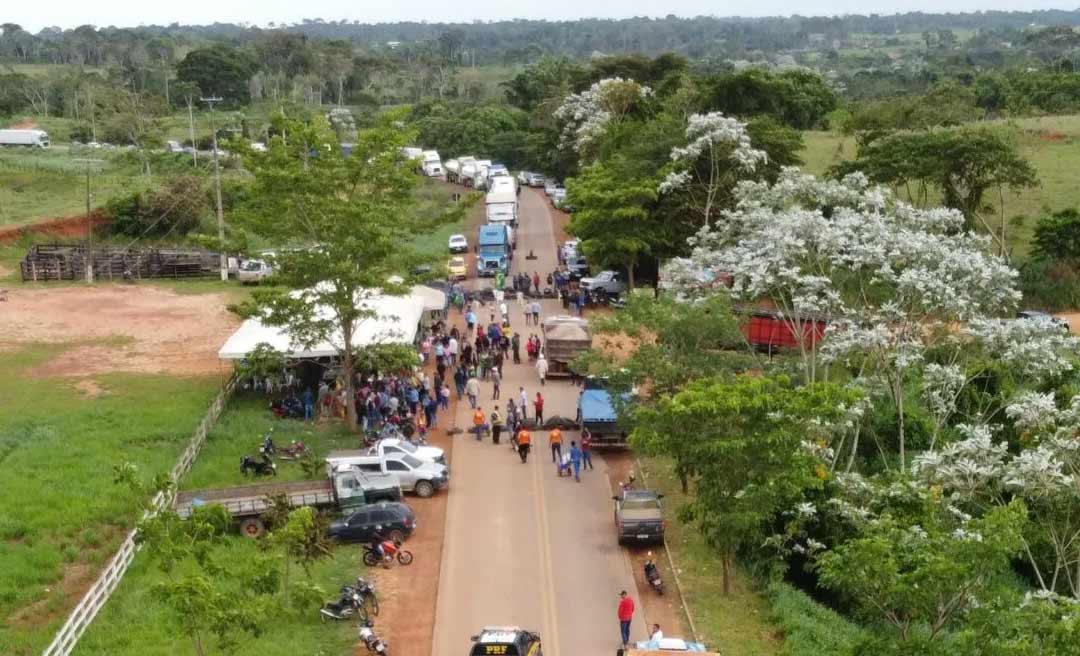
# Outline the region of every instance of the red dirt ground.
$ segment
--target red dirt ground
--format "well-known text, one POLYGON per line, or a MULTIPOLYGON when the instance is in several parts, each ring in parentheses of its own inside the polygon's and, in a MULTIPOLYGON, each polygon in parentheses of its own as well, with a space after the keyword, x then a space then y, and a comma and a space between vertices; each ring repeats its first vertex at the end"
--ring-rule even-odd
MULTIPOLYGON (((0 228, 0 245, 14 243, 27 236, 50 237, 60 239, 85 239, 87 226, 85 214, 47 220, 28 225, 0 228)), ((94 230, 98 231, 108 225, 108 219, 98 210, 90 214, 94 230)))
POLYGON ((77 285, 62 287, 23 287, 8 290, 8 301, 0 306, 0 351, 31 343, 77 343, 29 373, 40 376, 86 376, 108 372, 144 372, 177 375, 203 375, 219 371, 218 350, 240 321, 224 308, 231 299, 228 294, 178 294, 156 286, 116 285, 86 286, 77 285))

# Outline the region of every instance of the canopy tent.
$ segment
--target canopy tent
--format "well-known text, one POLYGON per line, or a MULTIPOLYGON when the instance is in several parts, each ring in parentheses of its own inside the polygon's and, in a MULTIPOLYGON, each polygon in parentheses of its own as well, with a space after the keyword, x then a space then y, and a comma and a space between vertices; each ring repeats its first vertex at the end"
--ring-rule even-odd
MULTIPOLYGON (((388 343, 410 344, 415 343, 421 319, 425 310, 425 298, 413 294, 408 296, 387 296, 376 293, 366 294, 358 302, 358 306, 374 311, 377 316, 360 320, 351 341, 355 348, 388 343)), ((217 352, 220 359, 235 360, 243 359, 260 343, 268 343, 277 351, 292 359, 304 359, 336 356, 344 340, 338 331, 331 339, 305 348, 294 342, 286 328, 266 325, 259 318, 247 319, 217 352)), ((332 309, 320 308, 319 313, 332 318, 332 309)))
POLYGON ((431 313, 437 312, 440 313, 446 309, 447 300, 447 296, 445 292, 425 285, 417 285, 412 288, 412 297, 420 301, 423 305, 423 311, 431 313))

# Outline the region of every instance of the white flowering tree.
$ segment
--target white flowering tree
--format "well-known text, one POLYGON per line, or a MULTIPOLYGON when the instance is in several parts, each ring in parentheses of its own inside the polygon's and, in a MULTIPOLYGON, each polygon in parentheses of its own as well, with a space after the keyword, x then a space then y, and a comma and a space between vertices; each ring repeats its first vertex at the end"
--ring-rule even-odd
POLYGON ((717 112, 705 114, 694 114, 689 117, 685 133, 687 145, 673 148, 670 155, 672 164, 658 189, 661 194, 685 193, 689 205, 702 215, 699 225, 709 225, 713 217, 719 210, 726 195, 739 179, 746 177, 768 161, 767 153, 753 147, 745 123, 717 112))
POLYGON ((601 79, 582 92, 569 95, 553 115, 563 126, 559 148, 573 150, 583 159, 587 159, 597 142, 603 135, 611 123, 621 121, 644 100, 652 96, 651 89, 632 80, 618 77, 601 79))
POLYGON ((997 313, 1017 304, 1016 272, 990 253, 987 239, 964 231, 962 214, 948 209, 918 209, 894 199, 887 190, 869 185, 865 177, 855 173, 839 181, 823 181, 790 168, 784 169, 776 183, 743 181, 736 190, 737 207, 723 212, 723 220, 702 229, 693 239, 691 257, 671 263, 664 274, 683 294, 714 293, 715 288, 704 284, 701 272, 726 272, 732 277, 731 295, 749 301, 770 300, 781 312, 799 346, 807 381, 819 380, 819 362, 845 362, 882 386, 897 407, 901 470, 906 464, 904 424, 905 390, 912 374, 921 370, 926 349, 952 333, 954 324, 997 313), (825 317, 831 323, 820 348, 815 323, 825 317))

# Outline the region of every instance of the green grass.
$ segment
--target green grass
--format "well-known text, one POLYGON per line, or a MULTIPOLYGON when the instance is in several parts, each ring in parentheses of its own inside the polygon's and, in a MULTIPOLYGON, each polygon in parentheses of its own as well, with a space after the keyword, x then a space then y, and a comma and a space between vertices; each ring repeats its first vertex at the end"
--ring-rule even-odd
MULTIPOLYGON (((258 393, 241 393, 230 405, 208 437, 208 441, 191 471, 181 482, 181 489, 218 488, 252 483, 252 479, 242 477, 238 466, 242 454, 255 454, 264 434, 273 426, 275 443, 282 447, 295 439, 302 440, 321 458, 335 449, 359 448, 357 437, 336 421, 316 425, 297 421, 273 419, 266 407, 267 397, 258 393)), ((118 590, 82 640, 75 653, 80 655, 107 654, 111 656, 188 653, 190 649, 186 637, 178 633, 167 610, 151 593, 152 586, 163 578, 145 555, 140 554, 118 590)), ((340 653, 356 639, 351 629, 345 630, 343 625, 329 626, 320 622, 316 608, 305 614, 284 617, 262 636, 248 641, 238 653, 264 656, 300 654, 340 653)), ((321 564, 315 569, 314 579, 331 598, 341 584, 359 574, 359 547, 341 546, 333 561, 321 564)), ((258 482, 303 480, 307 478, 298 463, 278 460, 278 477, 258 482)), ((238 536, 230 540, 229 551, 238 559, 251 558, 259 549, 253 541, 238 536)))
MULTIPOLYGON (((72 652, 78 656, 170 656, 195 653, 190 639, 177 629, 175 616, 155 598, 153 587, 165 577, 150 559, 139 555, 112 598, 72 652)), ((319 619, 318 607, 302 611, 286 611, 272 618, 259 636, 245 638, 233 654, 240 656, 340 655, 350 653, 356 644, 355 622, 326 623, 319 619)), ((311 580, 324 591, 326 600, 333 598, 342 584, 353 580, 364 571, 359 546, 346 546, 338 549, 333 558, 316 564, 313 568, 311 580)), ((231 538, 220 557, 233 562, 248 562, 260 553, 256 542, 240 537, 231 538)), ((300 568, 294 567, 291 580, 300 581, 304 575, 300 568)), ((222 653, 214 646, 208 653, 222 653)))
MULTIPOLYGON (((1018 193, 1006 192, 1004 198, 1005 216, 1010 225, 1010 242, 1013 254, 1026 255, 1036 221, 1045 212, 1080 207, 1080 187, 1075 180, 1075 172, 1080 166, 1080 115, 1067 116, 1039 117, 990 122, 991 125, 1007 125, 1015 127, 1019 151, 1035 168, 1041 183, 1038 187, 1018 193)), ((832 132, 813 131, 804 133, 805 145, 802 155, 807 172, 820 174, 839 161, 855 158, 856 152, 854 139, 832 132)), ((986 199, 1000 211, 997 194, 988 192, 986 199)))
MULTIPOLYGON (((462 232, 471 212, 483 211, 483 201, 481 197, 475 205, 467 210, 466 215, 462 220, 443 225, 428 233, 416 236, 413 242, 414 247, 422 254, 437 260, 437 264, 445 264, 444 258, 448 257, 447 242, 451 235, 462 232)), ((460 189, 426 178, 416 190, 417 204, 413 210, 421 216, 441 213, 451 201, 451 193, 463 193, 460 189)))
POLYGON ((723 595, 721 562, 716 551, 707 545, 698 531, 678 520, 676 511, 686 501, 669 461, 658 459, 642 459, 642 471, 645 475, 647 486, 665 494, 665 515, 668 521, 667 538, 687 603, 701 640, 710 648, 727 656, 766 656, 780 653, 781 641, 777 636, 777 628, 769 622, 769 602, 755 587, 748 576, 736 567, 731 595, 723 595))
POLYGON ((3 510, 0 514, 0 618, 0 653, 18 655, 37 653, 46 644, 69 608, 96 571, 112 554, 137 515, 137 505, 113 485, 111 467, 125 459, 134 462, 145 472, 168 471, 219 387, 218 377, 182 378, 127 374, 100 375, 93 378, 107 393, 91 399, 63 379, 29 377, 27 371, 77 344, 61 345, 37 345, 5 351, 0 362, 0 428, 0 489, 4 490, 3 510))

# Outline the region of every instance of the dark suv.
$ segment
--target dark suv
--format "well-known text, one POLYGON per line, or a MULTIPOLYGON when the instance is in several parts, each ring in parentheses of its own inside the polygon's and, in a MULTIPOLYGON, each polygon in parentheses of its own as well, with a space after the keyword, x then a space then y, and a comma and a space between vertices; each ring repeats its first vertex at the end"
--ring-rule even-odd
POLYGON ((613 497, 616 503, 614 512, 618 543, 623 544, 630 542, 645 543, 663 543, 666 525, 660 502, 664 495, 649 490, 623 490, 621 494, 613 497))
POLYGON ((414 514, 410 507, 404 503, 396 502, 381 502, 363 506, 342 518, 331 523, 328 531, 329 537, 342 542, 370 542, 377 534, 387 539, 396 540, 403 540, 412 534, 416 525, 414 514))
POLYGON ((473 646, 470 652, 470 656, 487 656, 491 655, 510 656, 542 656, 541 638, 537 633, 514 626, 488 626, 483 628, 479 634, 472 636, 473 646))

